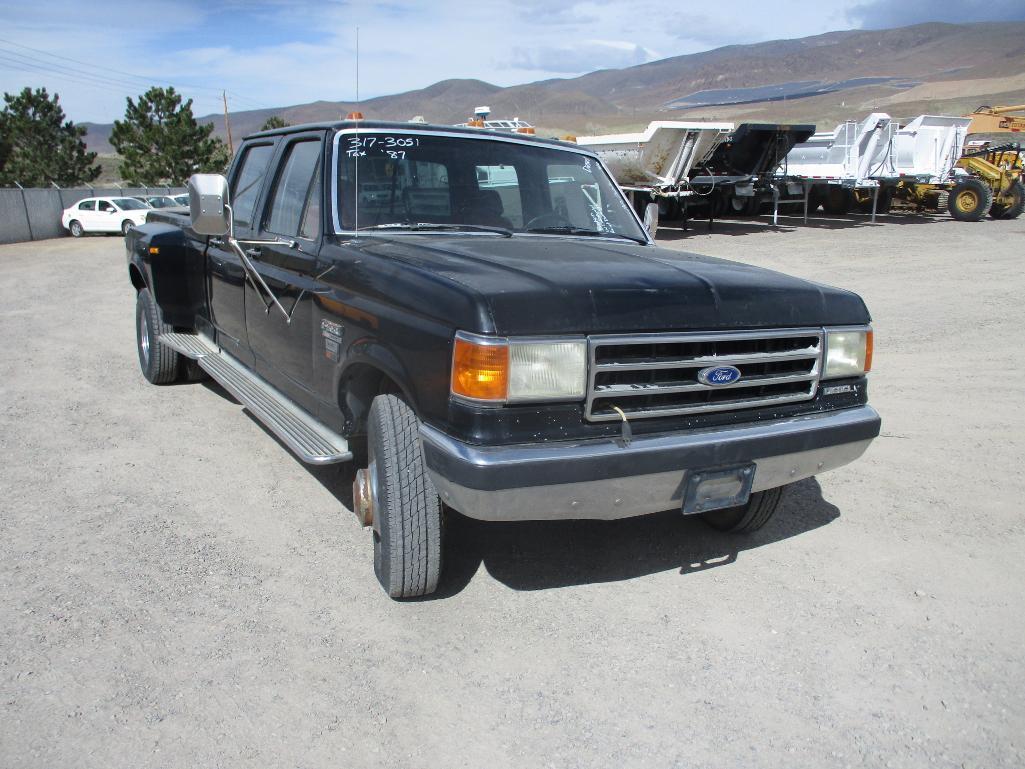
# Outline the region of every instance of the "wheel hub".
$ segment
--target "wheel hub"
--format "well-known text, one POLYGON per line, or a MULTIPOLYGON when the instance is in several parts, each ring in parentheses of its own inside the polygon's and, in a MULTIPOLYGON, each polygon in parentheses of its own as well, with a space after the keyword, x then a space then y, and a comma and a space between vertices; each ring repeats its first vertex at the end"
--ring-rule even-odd
POLYGON ((139 341, 140 351, 144 366, 148 366, 150 355, 150 337, 148 320, 144 312, 139 314, 139 341))
POLYGON ((974 193, 970 191, 963 191, 958 195, 957 204, 960 209, 966 211, 974 209, 977 204, 977 199, 974 193))
POLYGON ((357 470, 353 484, 353 511, 362 527, 368 527, 373 525, 376 505, 376 462, 371 462, 369 467, 357 470))

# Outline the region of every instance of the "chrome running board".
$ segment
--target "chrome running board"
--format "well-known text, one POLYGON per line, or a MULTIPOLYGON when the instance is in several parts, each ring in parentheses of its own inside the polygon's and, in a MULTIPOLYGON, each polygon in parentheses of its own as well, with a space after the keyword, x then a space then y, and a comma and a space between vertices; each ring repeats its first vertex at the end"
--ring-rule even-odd
POLYGON ((304 462, 319 465, 338 463, 350 460, 352 456, 346 439, 325 426, 261 378, 223 352, 212 342, 203 336, 181 333, 160 334, 159 342, 193 360, 255 416, 262 424, 304 462))

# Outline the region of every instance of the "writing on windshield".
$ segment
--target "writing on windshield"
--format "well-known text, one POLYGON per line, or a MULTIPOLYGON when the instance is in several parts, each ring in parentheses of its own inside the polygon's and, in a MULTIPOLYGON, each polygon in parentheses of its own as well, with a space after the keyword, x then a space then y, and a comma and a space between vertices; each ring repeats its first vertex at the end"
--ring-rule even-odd
POLYGON ((516 233, 590 234, 628 237, 643 241, 645 236, 621 194, 602 167, 589 155, 545 145, 483 137, 364 131, 339 135, 337 159, 337 221, 342 232, 375 228, 398 232, 403 224, 416 225, 418 230, 433 222, 449 229, 498 228, 516 233))

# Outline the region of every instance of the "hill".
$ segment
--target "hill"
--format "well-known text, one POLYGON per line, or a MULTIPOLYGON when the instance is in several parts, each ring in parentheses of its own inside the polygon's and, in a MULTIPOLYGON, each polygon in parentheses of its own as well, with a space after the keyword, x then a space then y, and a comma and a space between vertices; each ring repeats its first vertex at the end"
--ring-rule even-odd
MULTIPOLYGON (((453 123, 467 119, 476 105, 489 104, 495 116, 518 116, 552 132, 586 133, 633 129, 653 119, 702 119, 815 123, 826 129, 841 120, 873 111, 885 111, 901 119, 926 112, 961 114, 983 104, 1025 103, 1025 22, 962 24, 930 23, 895 29, 838 31, 799 39, 730 46, 619 69, 602 70, 574 78, 548 80, 504 88, 474 79, 445 80, 423 89, 365 100, 359 108, 370 118, 405 120, 420 114, 432 122, 453 123)), ((230 113, 235 138, 257 130, 268 116, 277 115, 292 123, 337 119, 355 108, 352 103, 322 101, 288 107, 230 113)), ((109 125, 87 124, 89 148, 109 153, 109 125)), ((223 135, 223 116, 212 115, 201 118, 223 135)))

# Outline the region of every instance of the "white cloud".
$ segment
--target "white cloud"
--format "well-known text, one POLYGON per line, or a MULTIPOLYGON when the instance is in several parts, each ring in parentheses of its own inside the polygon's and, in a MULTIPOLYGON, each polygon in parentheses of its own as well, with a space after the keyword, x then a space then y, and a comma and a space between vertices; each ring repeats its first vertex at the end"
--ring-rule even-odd
MULTIPOLYGON (((0 91, 43 85, 60 94, 70 118, 107 122, 124 114, 125 97, 140 94, 148 84, 176 83, 187 97, 193 97, 198 115, 220 111, 220 89, 227 89, 232 109, 287 106, 318 100, 351 100, 355 95, 355 26, 360 26, 360 88, 363 98, 420 88, 446 78, 477 78, 504 85, 640 63, 656 57, 680 55, 722 45, 810 35, 858 24, 910 23, 950 12, 927 0, 845 0, 836 4, 814 0, 735 0, 728 6, 667 5, 663 0, 583 0, 554 3, 549 0, 434 0, 430 3, 396 0, 384 4, 361 0, 103 0, 101 14, 96 5, 75 0, 52 0, 46 3, 6 3, 0 38, 78 60, 83 64, 52 58, 0 42, 0 91)), ((1011 13, 1021 2, 989 0, 985 7, 1011 13)), ((977 14, 981 0, 964 0, 959 6, 977 14)))
POLYGON ((585 40, 568 46, 542 46, 530 48, 517 47, 512 50, 510 60, 510 67, 521 69, 560 74, 578 74, 600 69, 626 67, 647 62, 656 57, 651 51, 635 43, 624 41, 585 40))

